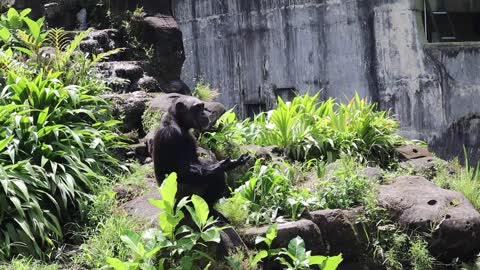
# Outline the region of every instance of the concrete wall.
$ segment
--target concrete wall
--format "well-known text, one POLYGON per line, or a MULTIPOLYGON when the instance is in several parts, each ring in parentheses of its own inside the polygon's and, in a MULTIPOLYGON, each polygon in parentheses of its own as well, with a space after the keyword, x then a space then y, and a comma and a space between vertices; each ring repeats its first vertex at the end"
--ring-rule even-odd
POLYGON ((174 13, 183 32, 187 60, 184 66, 183 77, 191 86, 196 78, 202 78, 223 93, 219 100, 229 106, 237 105, 237 111, 245 113, 246 104, 259 102, 272 105, 272 89, 294 87, 301 92, 323 90, 322 97, 332 96, 344 100, 352 96, 355 90, 379 103, 382 109, 391 109, 399 118, 403 134, 410 137, 429 141, 438 152, 447 156, 461 149, 460 145, 464 143, 478 148, 479 142, 474 135, 466 134, 469 129, 479 126, 476 119, 480 119, 480 52, 480 44, 470 43, 439 45, 426 44, 421 15, 422 1, 404 0, 175 0, 174 13))

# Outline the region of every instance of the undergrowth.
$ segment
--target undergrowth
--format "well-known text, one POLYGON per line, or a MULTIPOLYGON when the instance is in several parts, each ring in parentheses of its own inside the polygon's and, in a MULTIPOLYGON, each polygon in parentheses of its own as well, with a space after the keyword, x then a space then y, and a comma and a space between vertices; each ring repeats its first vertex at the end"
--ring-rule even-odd
POLYGON ((122 146, 121 137, 117 131, 118 122, 111 116, 108 103, 98 97, 105 88, 95 75, 94 64, 119 51, 108 52, 88 58, 76 50, 89 31, 81 32, 70 40, 62 29, 44 30, 43 18, 34 21, 28 17, 29 9, 18 12, 12 8, 0 18, 0 108, 0 177, 2 184, 0 188, 0 261, 20 254, 43 259, 55 258, 56 247, 63 241, 65 225, 71 222, 82 222, 85 204, 100 187, 110 182, 109 176, 119 174, 127 169, 112 154, 111 149, 122 146), (56 52, 51 55, 43 55, 41 48, 48 45, 53 46, 56 52))

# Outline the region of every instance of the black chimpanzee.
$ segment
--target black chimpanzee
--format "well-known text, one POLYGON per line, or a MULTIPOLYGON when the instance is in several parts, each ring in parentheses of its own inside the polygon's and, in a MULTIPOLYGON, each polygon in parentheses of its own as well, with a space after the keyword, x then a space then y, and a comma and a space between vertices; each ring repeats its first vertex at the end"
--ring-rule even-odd
POLYGON ((155 134, 153 141, 153 157, 156 180, 160 186, 166 175, 176 171, 177 175, 178 188, 177 199, 194 194, 201 196, 208 203, 209 207, 213 210, 212 206, 221 198, 224 196, 227 189, 224 173, 246 163, 250 157, 248 154, 242 156, 237 160, 226 159, 213 164, 205 164, 200 161, 197 154, 197 145, 195 137, 192 135, 190 129, 203 130, 209 125, 209 119, 206 114, 203 102, 193 97, 185 96, 177 99, 173 102, 168 111, 162 119, 160 127, 155 134))

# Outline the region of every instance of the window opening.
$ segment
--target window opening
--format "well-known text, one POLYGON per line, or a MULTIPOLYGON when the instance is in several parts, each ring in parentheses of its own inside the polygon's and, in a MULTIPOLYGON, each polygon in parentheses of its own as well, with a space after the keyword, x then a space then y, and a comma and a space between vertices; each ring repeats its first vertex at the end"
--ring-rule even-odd
POLYGON ((290 88, 275 88, 274 91, 276 97, 281 97, 283 101, 288 102, 293 100, 296 96, 296 89, 292 87, 288 87, 290 88))
POLYGON ((265 111, 266 110, 266 106, 265 103, 254 103, 252 104, 246 104, 246 109, 247 117, 252 118, 256 115, 257 115, 265 111))
POLYGON ((480 41, 480 6, 473 5, 469 4, 469 0, 458 0, 454 1, 446 0, 423 0, 424 11, 423 15, 425 30, 428 42, 455 42, 480 41))

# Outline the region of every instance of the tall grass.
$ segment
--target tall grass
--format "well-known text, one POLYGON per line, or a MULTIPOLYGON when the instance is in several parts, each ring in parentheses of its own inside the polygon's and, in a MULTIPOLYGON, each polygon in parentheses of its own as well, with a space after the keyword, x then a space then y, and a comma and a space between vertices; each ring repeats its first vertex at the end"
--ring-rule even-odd
POLYGON ((477 164, 477 166, 473 166, 469 163, 467 155, 465 153, 465 165, 461 166, 458 160, 453 161, 452 164, 454 173, 451 168, 444 167, 438 165, 439 171, 434 179, 435 183, 441 187, 454 190, 459 192, 463 194, 473 205, 477 210, 480 210, 480 163, 477 164))

